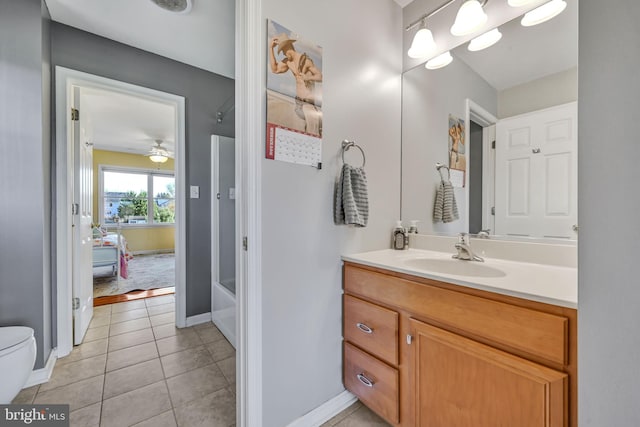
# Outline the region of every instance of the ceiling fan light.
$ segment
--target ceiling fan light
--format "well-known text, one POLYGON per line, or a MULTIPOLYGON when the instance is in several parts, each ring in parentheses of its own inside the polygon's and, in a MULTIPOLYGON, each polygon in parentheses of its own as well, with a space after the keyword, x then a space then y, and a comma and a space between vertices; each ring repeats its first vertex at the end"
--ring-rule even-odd
POLYGON ((521 21, 521 25, 525 26, 525 27, 537 25, 547 21, 553 18, 562 12, 566 8, 567 4, 564 0, 552 0, 530 11, 525 14, 521 21))
POLYGON ((162 154, 156 153, 149 155, 149 158, 152 162, 157 163, 163 163, 167 162, 168 158, 168 157, 162 154))
POLYGON ((449 51, 448 51, 436 57, 431 59, 425 64, 425 68, 432 70, 442 68, 446 66, 452 62, 453 58, 449 51))
POLYGON ((481 5, 477 0, 467 0, 462 5, 458 11, 455 21, 450 31, 453 36, 464 36, 473 33, 485 24, 488 18, 481 5))
POLYGON ((432 32, 428 29, 423 27, 416 33, 414 37, 410 48, 407 53, 409 57, 414 58, 424 58, 428 56, 432 53, 436 46, 433 36, 432 32))
POLYGON ((479 51, 488 48, 496 43, 502 38, 502 34, 497 27, 471 40, 468 46, 468 51, 479 51))
POLYGON ((519 7, 524 6, 531 3, 536 0, 508 0, 508 5, 512 7, 519 7))

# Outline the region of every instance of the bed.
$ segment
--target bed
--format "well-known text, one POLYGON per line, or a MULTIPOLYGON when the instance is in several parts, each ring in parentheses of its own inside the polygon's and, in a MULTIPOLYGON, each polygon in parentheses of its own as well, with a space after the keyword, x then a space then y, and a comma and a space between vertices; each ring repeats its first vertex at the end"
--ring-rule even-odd
POLYGON ((132 256, 128 248, 126 240, 119 228, 115 232, 109 232, 103 228, 97 227, 93 227, 93 268, 104 267, 111 267, 113 275, 117 275, 117 277, 127 278, 127 265, 132 256))

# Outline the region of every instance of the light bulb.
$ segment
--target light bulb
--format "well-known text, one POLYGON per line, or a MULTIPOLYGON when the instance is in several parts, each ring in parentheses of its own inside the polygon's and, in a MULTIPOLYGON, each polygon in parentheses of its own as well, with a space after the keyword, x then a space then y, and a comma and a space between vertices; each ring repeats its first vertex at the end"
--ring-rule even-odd
POLYGON ((446 66, 452 62, 453 58, 448 50, 447 52, 444 53, 430 60, 425 64, 425 68, 432 70, 442 68, 446 66))
POLYGON ((413 39, 411 46, 407 53, 409 57, 414 58, 424 58, 428 56, 432 53, 436 46, 433 36, 431 31, 426 28, 421 28, 416 34, 413 39))
POLYGON ((487 48, 497 43, 502 37, 502 33, 496 28, 475 38, 469 43, 468 48, 469 51, 479 51, 487 48))
POLYGON ((521 21, 521 25, 526 26, 533 26, 547 21, 558 15, 566 8, 567 4, 564 0, 552 0, 525 14, 521 21))
POLYGON ((476 0, 467 0, 460 8, 458 12, 454 23, 450 30, 452 35, 459 36, 470 34, 479 29, 483 25, 485 24, 488 18, 479 2, 476 0))

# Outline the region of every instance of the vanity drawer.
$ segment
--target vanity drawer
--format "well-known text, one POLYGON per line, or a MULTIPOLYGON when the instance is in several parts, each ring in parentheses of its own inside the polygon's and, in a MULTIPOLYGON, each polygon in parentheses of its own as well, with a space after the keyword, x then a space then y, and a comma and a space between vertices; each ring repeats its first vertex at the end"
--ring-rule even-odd
POLYGON ((368 407, 392 424, 397 424, 399 420, 399 379, 398 370, 388 365, 363 351, 344 341, 344 386, 354 394, 368 407))
POLYGON ((345 269, 345 291, 410 312, 422 320, 434 322, 462 334, 466 334, 474 338, 484 338, 496 344, 501 344, 545 359, 564 366, 568 363, 569 321, 567 317, 548 313, 448 289, 438 286, 417 282, 347 265, 345 269))
POLYGON ((390 364, 398 365, 398 331, 399 327, 398 316, 396 312, 348 295, 344 295, 344 339, 356 345, 390 364))

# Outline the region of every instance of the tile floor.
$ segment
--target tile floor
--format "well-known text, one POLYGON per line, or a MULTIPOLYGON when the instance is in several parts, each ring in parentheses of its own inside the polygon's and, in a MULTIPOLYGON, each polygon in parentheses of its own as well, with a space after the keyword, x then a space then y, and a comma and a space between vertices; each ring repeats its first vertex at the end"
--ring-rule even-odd
POLYGON ((95 307, 93 318, 83 344, 74 348, 70 355, 57 361, 50 382, 21 391, 13 403, 66 403, 70 405, 71 427, 173 426, 188 427, 204 426, 219 427, 235 426, 235 350, 211 322, 183 329, 174 328, 174 295, 146 299, 95 307))
MULTIPOLYGON (((167 295, 146 299, 95 307, 93 318, 83 344, 74 348, 71 354, 58 360, 49 382, 22 390, 12 403, 29 404, 70 404, 71 427, 123 427, 127 426, 172 427, 235 427, 236 402, 235 377, 235 350, 212 322, 178 330, 174 325, 174 295, 167 295)), ((358 402, 326 422, 322 427, 385 427, 389 425, 358 402)))
POLYGON ((390 427, 392 426, 378 416, 358 401, 322 425, 321 427, 390 427))

